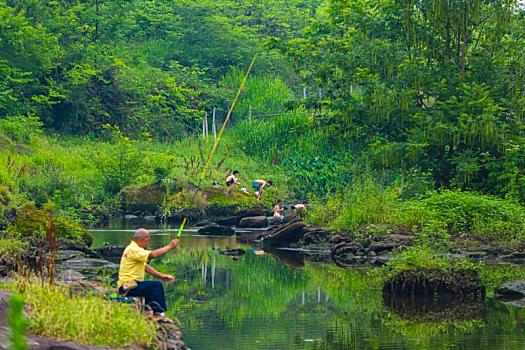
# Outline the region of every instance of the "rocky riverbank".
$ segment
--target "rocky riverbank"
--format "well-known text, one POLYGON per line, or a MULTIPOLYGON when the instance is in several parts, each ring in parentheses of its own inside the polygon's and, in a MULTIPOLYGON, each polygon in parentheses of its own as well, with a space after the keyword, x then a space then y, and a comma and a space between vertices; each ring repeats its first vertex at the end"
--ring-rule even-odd
MULTIPOLYGON (((28 253, 17 263, 11 259, 1 259, 0 264, 3 268, 1 277, 6 278, 14 273, 25 271, 28 267, 36 272, 43 266, 50 266, 50 257, 54 257, 52 262, 54 279, 58 284, 66 286, 74 293, 90 293, 106 298, 114 291, 105 287, 109 283, 114 286, 117 276, 120 257, 124 247, 113 247, 109 246, 96 249, 92 249, 85 245, 70 240, 60 239, 57 244, 56 251, 50 253, 46 243, 37 239, 32 239, 28 253), (46 252, 44 259, 40 255, 42 251, 46 252)), ((90 346, 61 341, 56 339, 28 334, 29 349, 37 350, 65 349, 80 350, 110 349, 108 347, 90 346)), ((176 325, 161 324, 157 325, 157 344, 160 349, 173 350, 181 350, 185 349, 181 331, 176 325)), ((5 319, 7 312, 7 302, 10 292, 0 290, 0 345, 0 349, 8 349, 2 344, 7 344, 7 331, 5 319)), ((140 346, 131 346, 125 349, 143 350, 150 350, 140 346)), ((30 319, 32 313, 28 309, 26 313, 30 319)))

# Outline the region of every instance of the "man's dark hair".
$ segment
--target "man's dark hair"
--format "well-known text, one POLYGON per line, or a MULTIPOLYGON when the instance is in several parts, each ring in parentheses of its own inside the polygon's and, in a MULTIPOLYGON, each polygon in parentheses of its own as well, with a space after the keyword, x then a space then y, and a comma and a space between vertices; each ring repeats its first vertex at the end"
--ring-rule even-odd
POLYGON ((273 185, 272 181, 267 181, 267 182, 271 187, 273 185))
POLYGON ((238 170, 234 170, 233 172, 233 176, 234 175, 240 174, 238 170))

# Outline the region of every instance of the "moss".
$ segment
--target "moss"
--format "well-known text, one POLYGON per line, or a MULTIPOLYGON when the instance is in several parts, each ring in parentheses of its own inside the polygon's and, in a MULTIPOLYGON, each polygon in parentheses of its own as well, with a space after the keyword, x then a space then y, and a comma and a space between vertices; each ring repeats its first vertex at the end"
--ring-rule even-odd
POLYGON ((29 202, 16 210, 16 221, 15 225, 9 228, 8 232, 11 236, 18 235, 25 236, 44 237, 47 228, 53 223, 57 225, 57 233, 58 237, 70 239, 89 245, 92 239, 88 231, 80 225, 64 217, 55 215, 51 205, 38 210, 33 202, 29 202))
POLYGON ((223 206, 238 206, 245 207, 257 204, 255 196, 242 193, 238 188, 234 187, 226 188, 228 187, 216 187, 208 186, 203 188, 203 194, 205 195, 210 206, 212 205, 223 206))
POLYGON ((169 202, 169 207, 176 210, 185 209, 197 209, 204 211, 210 208, 233 207, 248 207, 257 204, 254 196, 247 195, 241 192, 236 188, 205 186, 201 190, 196 192, 193 190, 184 190, 171 196, 169 202))
POLYGON ((122 189, 119 195, 123 207, 126 212, 142 212, 147 211, 152 213, 156 211, 161 205, 163 203, 166 191, 160 184, 152 184, 151 185, 141 186, 129 186, 122 189))

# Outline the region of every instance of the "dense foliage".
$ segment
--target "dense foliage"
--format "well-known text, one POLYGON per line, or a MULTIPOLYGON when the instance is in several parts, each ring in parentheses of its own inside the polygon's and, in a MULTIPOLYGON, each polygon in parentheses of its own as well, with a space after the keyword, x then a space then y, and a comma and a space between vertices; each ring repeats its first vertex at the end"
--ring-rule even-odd
POLYGON ((525 89, 525 42, 523 38, 525 26, 525 14, 517 1, 466 0, 462 1, 400 1, 396 0, 366 1, 330 0, 321 6, 317 20, 305 29, 305 38, 293 39, 291 48, 286 50, 306 75, 324 89, 325 97, 322 102, 328 111, 319 122, 331 139, 334 149, 359 155, 375 168, 389 170, 414 168, 431 173, 436 186, 470 189, 507 196, 524 201, 523 124, 525 89))
MULTIPOLYGON (((47 127, 58 131, 79 134, 98 132, 105 123, 115 125, 128 134, 147 132, 164 139, 179 137, 193 131, 199 124, 206 108, 216 107, 225 109, 234 90, 219 79, 234 68, 246 64, 269 36, 287 39, 295 36, 307 22, 319 1, 246 1, 239 3, 226 0, 218 1, 155 1, 141 0, 119 1, 69 1, 1 0, 0 8, 0 117, 37 115, 47 127)), ((280 72, 288 81, 294 77, 290 64, 275 52, 263 50, 255 74, 280 72)))
MULTIPOLYGON (((327 222, 326 218, 316 217, 327 206, 336 213, 328 224, 339 230, 352 230, 362 224, 393 223, 422 227, 432 222, 432 230, 493 236, 503 233, 513 241, 521 241, 522 205, 525 200, 523 116, 525 101, 525 13, 518 1, 463 0, 459 1, 339 0, 192 1, 188 0, 68 1, 0 0, 0 158, 5 165, 0 172, 2 211, 13 209, 31 199, 38 209, 53 200, 58 211, 88 222, 101 211, 119 208, 119 192, 127 186, 169 185, 197 179, 211 140, 200 141, 202 117, 216 106, 217 118, 222 120, 248 63, 257 51, 259 57, 240 99, 205 185, 222 181, 232 169, 241 169, 243 185, 247 187, 254 178, 278 179, 273 197, 314 198, 313 222, 327 222), (404 223, 400 208, 427 218, 404 223)), ((176 207, 195 206, 183 194, 163 201, 176 207)))

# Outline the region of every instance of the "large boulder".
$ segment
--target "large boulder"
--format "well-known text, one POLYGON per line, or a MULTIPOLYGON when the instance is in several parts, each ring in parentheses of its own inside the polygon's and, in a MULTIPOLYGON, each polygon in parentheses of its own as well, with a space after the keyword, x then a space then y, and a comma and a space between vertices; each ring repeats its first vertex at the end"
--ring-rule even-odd
POLYGON ((230 236, 235 234, 235 230, 229 227, 222 226, 216 225, 210 225, 199 229, 197 232, 200 235, 221 236, 230 236))
POLYGON ((123 208, 126 213, 145 212, 155 213, 163 202, 166 191, 160 184, 152 184, 145 186, 129 186, 122 189, 119 195, 123 208))
POLYGON ((263 216, 267 216, 268 212, 268 211, 261 207, 254 207, 252 208, 247 208, 241 209, 235 214, 238 223, 242 219, 248 217, 263 216))
POLYGON ((413 269, 401 271, 386 281, 383 286, 383 295, 390 295, 396 297, 413 297, 418 296, 431 297, 449 295, 457 299, 483 299, 485 296, 485 288, 480 278, 478 271, 471 269, 413 269))
POLYGON ((494 293, 494 296, 501 299, 518 299, 525 298, 525 279, 521 280, 515 281, 505 283, 501 286, 496 289, 494 293))
POLYGON ((111 262, 118 263, 120 260, 126 247, 122 246, 118 246, 109 245, 101 247, 95 249, 96 254, 97 253, 103 258, 111 262))
POLYGON ((215 223, 221 226, 234 226, 238 225, 239 221, 236 216, 230 216, 230 217, 219 219, 215 221, 215 223))
POLYGON ((297 242, 304 234, 302 230, 305 226, 303 222, 298 221, 282 225, 271 231, 266 234, 263 239, 263 244, 266 246, 288 246, 293 243, 297 242))
POLYGON ((254 217, 246 217, 240 220, 239 225, 239 227, 246 228, 258 228, 267 227, 268 225, 268 221, 266 216, 256 216, 254 217))

